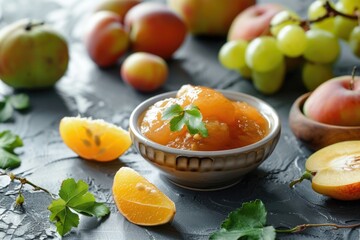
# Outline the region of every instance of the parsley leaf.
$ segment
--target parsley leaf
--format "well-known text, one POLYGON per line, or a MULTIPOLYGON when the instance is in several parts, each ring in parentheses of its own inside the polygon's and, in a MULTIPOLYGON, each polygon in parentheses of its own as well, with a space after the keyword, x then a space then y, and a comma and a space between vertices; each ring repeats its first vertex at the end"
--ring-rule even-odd
POLYGON ((79 223, 79 215, 77 214, 82 214, 88 216, 102 217, 107 215, 111 212, 108 207, 102 203, 96 202, 93 194, 88 191, 88 184, 81 180, 77 182, 72 178, 68 178, 62 182, 61 187, 59 191, 59 195, 60 199, 54 200, 48 207, 51 213, 49 219, 54 222, 57 228, 57 232, 62 236, 69 232, 73 227, 77 227, 79 223))
POLYGON ((5 96, 3 100, 0 101, 0 122, 5 122, 12 118, 12 114, 13 116, 14 109, 19 110, 24 110, 28 108, 30 104, 28 95, 24 94, 15 94, 17 95, 13 95, 5 96))
POLYGON ((247 203, 243 203, 242 207, 230 213, 221 225, 221 229, 217 232, 213 233, 210 237, 211 240, 216 240, 220 239, 225 240, 229 240, 246 239, 251 240, 255 239, 266 240, 274 240, 276 235, 275 230, 272 226, 266 226, 266 217, 267 213, 264 205, 261 200, 255 200, 247 203))
POLYGON ((11 131, 7 130, 6 131, 0 132, 0 168, 4 169, 17 167, 21 164, 21 160, 20 159, 14 152, 15 149, 19 147, 23 146, 23 142, 19 136, 14 134, 11 131))
POLYGON ((202 115, 198 107, 193 105, 189 105, 184 109, 178 104, 174 104, 166 109, 163 113, 162 119, 167 120, 171 119, 170 122, 170 127, 171 131, 180 131, 186 124, 187 130, 188 128, 189 133, 193 135, 199 133, 204 137, 208 137, 208 132, 204 123, 202 120, 202 115))

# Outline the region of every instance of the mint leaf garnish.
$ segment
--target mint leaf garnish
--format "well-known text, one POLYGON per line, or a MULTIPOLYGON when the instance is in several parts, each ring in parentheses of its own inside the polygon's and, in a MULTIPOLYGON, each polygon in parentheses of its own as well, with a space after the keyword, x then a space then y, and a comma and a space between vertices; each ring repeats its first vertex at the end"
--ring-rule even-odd
POLYGON ((266 226, 266 217, 267 213, 264 205, 261 200, 256 200, 249 202, 243 203, 242 207, 230 213, 221 225, 221 229, 217 232, 213 233, 210 237, 211 240, 216 240, 220 239, 225 240, 250 239, 274 240, 276 235, 274 227, 270 226, 266 226))
POLYGON ((191 105, 187 106, 184 110, 179 104, 174 104, 166 109, 162 115, 162 119, 167 120, 171 119, 170 122, 170 127, 171 131, 179 131, 186 125, 187 128, 190 134, 193 135, 199 133, 204 137, 208 137, 208 132, 204 123, 202 120, 202 115, 199 108, 197 106, 191 105))
POLYGON ((14 134, 11 131, 7 130, 6 131, 0 132, 0 168, 5 169, 18 167, 21 163, 21 161, 19 157, 14 152, 15 149, 19 147, 23 146, 23 142, 19 136, 14 134))
POLYGON ((13 115, 14 109, 17 110, 23 110, 27 109, 30 105, 30 103, 28 95, 24 94, 15 94, 17 95, 13 95, 5 96, 0 102, 0 122, 5 122, 9 120, 13 115))
POLYGON ((77 227, 79 223, 79 215, 77 214, 82 214, 88 216, 102 217, 107 215, 111 212, 108 207, 102 203, 96 202, 93 194, 88 191, 89 185, 80 179, 77 183, 72 177, 63 181, 61 185, 59 192, 60 199, 54 200, 48 207, 51 213, 50 220, 54 222, 57 228, 57 232, 62 236, 69 232, 73 227, 77 227))

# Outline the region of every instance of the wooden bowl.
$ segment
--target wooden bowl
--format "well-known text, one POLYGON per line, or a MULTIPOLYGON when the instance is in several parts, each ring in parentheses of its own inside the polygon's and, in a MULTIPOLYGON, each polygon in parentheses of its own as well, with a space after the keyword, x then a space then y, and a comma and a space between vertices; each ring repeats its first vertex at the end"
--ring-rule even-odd
POLYGON ((317 150, 334 143, 350 140, 360 140, 360 126, 343 126, 331 125, 318 122, 311 119, 305 116, 303 112, 303 106, 310 93, 306 93, 298 98, 293 104, 290 111, 289 116, 289 124, 290 128, 296 137, 306 144, 310 148, 313 150, 317 150))

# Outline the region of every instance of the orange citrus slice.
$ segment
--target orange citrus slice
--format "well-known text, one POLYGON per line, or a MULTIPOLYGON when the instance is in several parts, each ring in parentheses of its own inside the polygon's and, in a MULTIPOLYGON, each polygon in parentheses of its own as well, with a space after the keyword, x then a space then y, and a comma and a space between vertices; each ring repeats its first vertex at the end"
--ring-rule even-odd
POLYGON ((113 196, 118 209, 128 221, 138 225, 147 226, 151 226, 163 224, 170 222, 173 218, 176 212, 175 203, 163 193, 154 185, 135 171, 127 167, 123 167, 119 169, 114 178, 113 189, 113 196))
POLYGON ((101 162, 110 161, 116 159, 124 153, 132 144, 130 137, 129 132, 119 127, 101 120, 94 120, 90 118, 72 117, 64 117, 60 122, 59 130, 61 137, 66 145, 81 157, 88 160, 103 161, 101 162))

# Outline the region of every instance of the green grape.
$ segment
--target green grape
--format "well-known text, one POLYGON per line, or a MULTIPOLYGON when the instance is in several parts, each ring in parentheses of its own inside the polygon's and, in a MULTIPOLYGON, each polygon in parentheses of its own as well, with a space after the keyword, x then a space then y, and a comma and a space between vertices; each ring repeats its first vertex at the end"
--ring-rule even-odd
POLYGON ((253 70, 252 73, 252 78, 254 86, 258 91, 264 94, 268 95, 273 94, 279 91, 281 88, 283 84, 284 79, 286 70, 285 63, 284 61, 281 61, 276 67, 269 71, 265 72, 258 72, 253 70))
POLYGON ((20 193, 19 194, 16 198, 16 204, 18 205, 22 205, 23 204, 25 200, 24 196, 20 193))
POLYGON ((249 79, 251 78, 252 71, 251 70, 246 64, 245 66, 238 69, 237 70, 241 75, 243 77, 249 79))
POLYGON ((284 27, 288 25, 298 25, 301 21, 300 16, 296 13, 293 11, 287 10, 283 10, 276 14, 271 20, 270 27, 271 25, 270 31, 273 36, 277 36, 280 30, 284 27))
POLYGON ((340 52, 340 47, 339 40, 331 33, 324 30, 316 29, 312 29, 306 32, 307 42, 307 46, 304 53, 304 58, 312 62, 321 63, 329 63, 335 61, 338 56, 340 52))
POLYGON ((245 54, 246 64, 253 70, 260 72, 266 72, 271 70, 283 61, 284 57, 283 55, 277 46, 277 42, 275 38, 268 36, 263 36, 254 39, 253 41, 249 43, 248 47, 245 54))
MULTIPOLYGON (((326 15, 327 11, 324 5, 326 1, 322 0, 316 0, 309 6, 308 11, 308 18, 311 22, 311 20, 315 20, 326 15)), ((311 24, 311 28, 314 29, 322 29, 331 32, 333 32, 334 22, 334 17, 329 17, 321 21, 311 24)))
POLYGON ((218 57, 220 62, 225 68, 233 70, 236 70, 245 66, 245 54, 248 43, 247 41, 243 40, 233 40, 235 41, 230 41, 225 43, 220 49, 218 57))
POLYGON ((306 48, 307 40, 305 32, 300 26, 296 25, 288 25, 281 29, 277 36, 277 43, 280 50, 285 56, 292 57, 297 57, 301 55, 302 55, 306 48))
POLYGON ((308 91, 312 91, 316 89, 319 85, 328 80, 332 78, 333 78, 333 74, 332 65, 330 64, 320 64, 308 62, 306 62, 303 67, 302 72, 302 80, 304 85, 308 91))
POLYGON ((344 13, 350 14, 354 14, 356 9, 359 10, 360 10, 360 0, 342 0, 338 3, 341 3, 343 5, 343 9, 344 13))
POLYGON ((360 57, 360 26, 356 26, 352 31, 349 37, 349 43, 350 47, 355 55, 359 57, 360 57))
MULTIPOLYGON (((344 17, 340 16, 336 16, 334 20, 334 32, 336 36, 345 40, 348 40, 350 34, 352 30, 356 25, 357 27, 357 20, 344 17)), ((341 12, 344 13, 351 14, 352 10, 346 9, 343 3, 342 2, 338 2, 336 5, 336 9, 341 12)))

